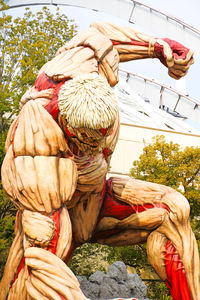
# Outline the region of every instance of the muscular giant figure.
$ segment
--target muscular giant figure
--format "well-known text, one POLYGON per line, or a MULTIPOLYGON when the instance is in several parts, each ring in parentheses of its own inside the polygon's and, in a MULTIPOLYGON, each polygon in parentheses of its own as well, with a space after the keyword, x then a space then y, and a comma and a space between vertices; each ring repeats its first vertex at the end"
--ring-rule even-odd
POLYGON ((58 51, 57 55, 41 69, 34 86, 27 91, 21 100, 21 111, 9 130, 6 145, 6 154, 2 169, 2 180, 5 191, 19 210, 16 220, 16 236, 12 245, 1 284, 0 300, 60 299, 75 300, 87 299, 82 293, 75 277, 66 265, 75 247, 85 242, 96 242, 113 246, 128 245, 147 242, 147 252, 149 260, 159 275, 169 287, 174 300, 200 300, 200 288, 199 257, 195 238, 190 226, 189 218, 190 208, 188 202, 182 195, 171 188, 162 185, 131 179, 111 178, 106 181, 105 177, 108 170, 109 162, 118 138, 119 126, 119 119, 117 103, 111 87, 118 83, 118 62, 147 58, 157 58, 168 68, 170 76, 177 79, 185 75, 189 67, 193 62, 192 51, 172 40, 153 38, 129 28, 108 23, 101 22, 92 24, 90 28, 79 34, 58 51))

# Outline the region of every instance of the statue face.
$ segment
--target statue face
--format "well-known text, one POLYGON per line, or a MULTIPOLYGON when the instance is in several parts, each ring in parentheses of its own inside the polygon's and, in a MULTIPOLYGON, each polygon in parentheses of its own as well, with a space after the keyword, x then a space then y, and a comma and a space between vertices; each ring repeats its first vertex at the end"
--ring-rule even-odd
POLYGON ((73 128, 68 124, 66 124, 64 130, 67 135, 73 139, 75 138, 82 142, 83 143, 90 145, 94 147, 97 146, 111 134, 113 129, 113 125, 112 125, 107 128, 96 129, 86 128, 73 128))

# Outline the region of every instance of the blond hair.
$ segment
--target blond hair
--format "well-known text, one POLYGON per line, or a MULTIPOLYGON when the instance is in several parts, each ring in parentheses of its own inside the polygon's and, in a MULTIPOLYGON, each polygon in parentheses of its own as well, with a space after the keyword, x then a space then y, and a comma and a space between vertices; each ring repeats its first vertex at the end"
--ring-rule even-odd
POLYGON ((101 76, 96 73, 92 73, 90 74, 84 74, 66 82, 60 89, 58 97, 59 103, 58 103, 61 115, 64 116, 68 124, 73 128, 89 128, 94 129, 107 128, 114 123, 116 119, 118 111, 118 105, 114 93, 112 89, 104 77, 101 76))

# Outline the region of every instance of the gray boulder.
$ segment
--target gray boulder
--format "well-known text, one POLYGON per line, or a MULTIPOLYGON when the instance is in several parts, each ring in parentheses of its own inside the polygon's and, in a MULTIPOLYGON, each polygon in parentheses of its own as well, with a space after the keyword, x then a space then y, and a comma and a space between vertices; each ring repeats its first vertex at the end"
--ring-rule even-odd
POLYGON ((94 300, 107 300, 115 298, 125 298, 123 299, 132 298, 136 298, 139 300, 151 300, 146 298, 147 290, 146 286, 141 279, 136 273, 132 274, 128 274, 126 268, 125 264, 123 262, 117 261, 110 266, 106 275, 103 271, 97 271, 88 278, 88 279, 84 276, 76 276, 80 284, 81 289, 87 298, 94 300))

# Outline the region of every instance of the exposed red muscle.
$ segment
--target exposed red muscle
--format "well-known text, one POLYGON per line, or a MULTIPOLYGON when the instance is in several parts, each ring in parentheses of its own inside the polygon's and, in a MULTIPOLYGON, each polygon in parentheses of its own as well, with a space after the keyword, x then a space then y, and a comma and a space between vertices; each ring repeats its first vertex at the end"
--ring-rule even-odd
POLYGON ((108 148, 104 148, 103 151, 103 156, 106 160, 108 157, 108 156, 112 154, 112 151, 108 148))
POLYGON ((66 124, 65 129, 65 131, 67 135, 69 138, 74 137, 74 134, 71 133, 68 128, 66 124))
POLYGON ((10 288, 11 289, 14 283, 17 279, 21 270, 25 267, 25 258, 24 255, 20 263, 16 273, 14 277, 14 278, 11 283, 10 288))
POLYGON ((52 88, 55 90, 55 93, 51 100, 45 107, 45 108, 52 116, 55 120, 57 120, 58 112, 59 112, 58 101, 58 94, 61 87, 65 82, 66 81, 56 82, 54 81, 43 72, 43 73, 40 74, 37 79, 34 86, 39 91, 52 88))
POLYGON ((55 100, 52 99, 51 102, 48 103, 45 107, 45 109, 49 112, 56 122, 57 122, 58 113, 59 113, 58 101, 57 99, 55 100))
POLYGON ((60 217, 61 209, 59 209, 59 210, 55 212, 50 216, 48 217, 51 218, 54 222, 55 226, 55 230, 53 238, 50 243, 49 248, 48 246, 48 251, 54 254, 56 253, 57 244, 59 236, 60 228, 60 217))
POLYGON ((113 194, 112 191, 112 179, 108 179, 106 183, 106 194, 105 192, 104 202, 100 213, 98 221, 99 221, 104 217, 113 217, 121 220, 131 215, 131 214, 138 213, 142 212, 148 209, 151 209, 156 207, 165 209, 170 212, 169 208, 166 204, 160 203, 151 204, 153 203, 147 203, 143 205, 132 205, 122 201, 116 199, 113 194))
POLYGON ((46 75, 45 72, 42 72, 38 77, 36 80, 35 84, 34 85, 37 90, 40 91, 51 88, 56 88, 58 84, 59 83, 54 82, 51 78, 46 75))
POLYGON ((185 272, 182 261, 181 260, 175 248, 170 241, 167 241, 166 245, 165 246, 165 263, 167 278, 166 284, 169 289, 173 298, 173 300, 192 300, 189 290, 188 286, 185 272))
POLYGON ((108 130, 108 128, 101 128, 103 129, 99 129, 99 132, 103 135, 101 136, 105 136, 108 130))
POLYGON ((149 46, 149 43, 148 42, 144 42, 133 40, 130 41, 132 42, 120 42, 112 40, 111 41, 114 46, 117 45, 121 44, 130 45, 142 46, 147 47, 149 46))
POLYGON ((65 297, 59 294, 59 297, 63 300, 67 300, 65 297))

